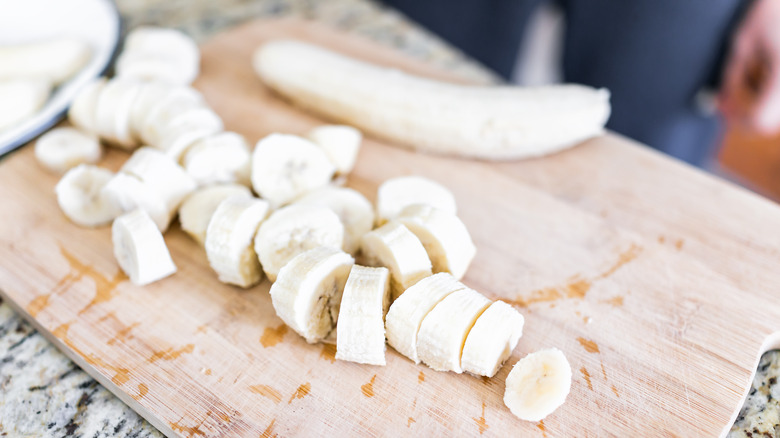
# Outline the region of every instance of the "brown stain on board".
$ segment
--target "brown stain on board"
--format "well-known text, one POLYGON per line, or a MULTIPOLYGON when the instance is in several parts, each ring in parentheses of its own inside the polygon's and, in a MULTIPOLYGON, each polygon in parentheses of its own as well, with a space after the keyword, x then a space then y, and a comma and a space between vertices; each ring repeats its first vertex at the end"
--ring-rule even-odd
POLYGON ((599 347, 598 346, 594 341, 588 340, 582 337, 578 337, 577 340, 586 351, 590 353, 600 353, 599 347))
POLYGON ((88 364, 99 367, 114 373, 116 374, 112 377, 112 382, 119 386, 125 384, 129 379, 129 369, 112 365, 106 362, 93 354, 86 354, 72 343, 72 341, 67 336, 69 328, 73 321, 59 325, 52 332, 52 334, 63 342, 72 350, 84 358, 84 359, 88 364))
POLYGON ((614 274, 618 270, 626 264, 634 260, 638 256, 641 251, 641 247, 637 245, 632 243, 630 247, 626 250, 619 254, 618 259, 613 265, 598 277, 601 279, 606 278, 614 274))
POLYGON ((537 428, 541 430, 543 434, 543 437, 547 437, 546 428, 544 424, 543 420, 537 424, 537 428))
POLYGON ((591 381, 591 377, 589 373, 585 367, 581 367, 580 370, 587 384, 589 390, 593 390, 592 382, 591 381))
POLYGON ((486 404, 484 401, 482 404, 482 412, 481 417, 472 417, 472 418, 478 426, 480 435, 482 435, 489 427, 490 426, 486 423, 485 416, 485 412, 486 404))
POLYGON ((274 328, 268 327, 265 328, 263 334, 261 335, 260 342, 265 348, 272 347, 276 345, 282 341, 284 336, 288 332, 288 328, 284 323, 278 327, 274 328))
POLYGON ((411 424, 416 422, 416 420, 412 417, 408 417, 407 424, 408 429, 411 425, 411 424))
POLYGON ((201 423, 194 427, 183 426, 177 422, 177 423, 170 422, 169 424, 172 430, 176 432, 180 432, 183 434, 188 434, 189 437, 193 437, 197 435, 202 436, 206 436, 206 433, 200 430, 201 423))
POLYGON ((375 394, 373 387, 374 384, 376 379, 377 375, 375 374, 368 383, 365 384, 361 386, 361 391, 365 397, 373 397, 375 394))
POLYGON ((620 398, 620 396, 615 385, 613 385, 612 384, 611 389, 615 395, 619 398, 620 398))
POLYGON ((206 368, 208 369, 205 369, 204 374, 207 375, 212 375, 212 370, 210 368, 206 368))
POLYGON ((152 355, 148 360, 149 363, 153 363, 158 360, 162 360, 167 361, 176 359, 184 354, 192 353, 194 350, 194 344, 188 344, 183 347, 177 350, 170 348, 160 351, 155 351, 152 355))
POLYGON ((425 380, 425 375, 423 371, 420 371, 418 375, 418 383, 423 383, 425 380))
POLYGON ((261 433, 260 438, 271 438, 276 437, 279 435, 273 433, 273 431, 275 424, 276 419, 273 419, 267 428, 261 433))
POLYGON ((335 357, 337 348, 336 349, 336 345, 330 344, 322 344, 322 349, 320 354, 320 358, 330 361, 331 363, 335 363, 336 359, 335 357))
POLYGON ((619 295, 601 302, 611 305, 615 307, 620 307, 624 305, 624 297, 619 295))
POLYGON ((34 318, 39 314, 41 310, 48 306, 50 294, 40 295, 33 299, 26 308, 27 312, 34 318))
POLYGON ((607 380, 607 375, 603 362, 601 362, 601 369, 603 374, 604 380, 607 380))
POLYGON ((148 393, 149 389, 147 385, 141 382, 138 386, 138 394, 133 396, 132 396, 135 400, 139 400, 146 396, 148 393))
POLYGON ((675 243, 675 248, 678 250, 682 250, 682 249, 684 245, 684 240, 682 239, 678 239, 675 243))
POLYGON ((312 383, 308 382, 299 386, 293 394, 288 402, 288 404, 292 403, 293 400, 297 398, 297 399, 301 399, 308 395, 311 389, 311 384, 312 383))
POLYGON ((281 402, 282 396, 280 392, 270 386, 266 385, 254 385, 249 387, 250 391, 254 393, 259 394, 274 401, 277 404, 281 402))
POLYGON ((117 342, 126 340, 128 338, 131 331, 141 323, 136 322, 119 331, 114 337, 107 342, 108 345, 112 345, 117 342))

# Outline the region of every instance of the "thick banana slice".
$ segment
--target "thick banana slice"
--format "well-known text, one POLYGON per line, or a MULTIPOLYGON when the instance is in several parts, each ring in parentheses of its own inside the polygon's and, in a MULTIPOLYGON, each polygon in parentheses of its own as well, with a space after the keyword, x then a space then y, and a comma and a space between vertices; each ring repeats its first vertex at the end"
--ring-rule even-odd
POLYGON ((173 59, 163 55, 143 52, 139 51, 125 51, 118 57, 116 65, 116 71, 118 76, 146 81, 153 81, 175 85, 190 85, 198 73, 197 66, 188 63, 184 63, 177 59, 173 59))
POLYGON ((387 180, 379 186, 377 193, 377 221, 381 224, 398 216, 402 210, 411 205, 420 204, 430 205, 452 214, 457 214, 456 204, 454 196, 447 188, 436 182, 420 176, 404 176, 387 180))
POLYGON ((183 200, 196 189, 197 185, 184 170, 184 169, 162 152, 150 147, 142 147, 134 152, 132 156, 125 162, 120 171, 136 177, 154 189, 165 204, 170 216, 173 216, 183 200))
POLYGON ((40 78, 57 85, 69 79, 84 67, 90 59, 92 51, 89 45, 82 40, 60 36, 51 40, 25 44, 8 46, 0 46, 0 79, 11 78, 40 78))
POLYGON ((182 159, 182 164, 188 174, 201 186, 222 183, 231 183, 235 182, 250 185, 250 149, 242 136, 233 132, 222 132, 197 141, 188 148, 182 159))
POLYGON ((146 144, 159 147, 162 132, 172 119, 193 108, 203 108, 205 104, 202 95, 191 87, 180 86, 172 88, 163 94, 161 98, 152 104, 138 104, 139 108, 149 105, 145 117, 138 116, 144 120, 138 124, 140 128, 138 135, 146 144))
POLYGON ((255 250, 266 274, 271 281, 275 280, 281 268, 297 255, 311 249, 322 246, 341 248, 343 243, 344 228, 336 214, 328 208, 308 205, 291 205, 276 211, 261 225, 255 238, 255 250))
POLYGON ((510 305, 502 301, 495 301, 479 317, 469 333, 463 348, 461 359, 461 366, 463 371, 482 376, 493 377, 513 351, 522 335, 524 320, 523 316, 510 305))
POLYGON ((194 40, 182 32, 173 29, 144 26, 135 29, 129 33, 125 41, 124 52, 117 65, 117 74, 122 75, 146 73, 148 76, 140 76, 148 79, 167 79, 180 84, 190 84, 197 76, 199 72, 200 55, 198 47, 194 40), (166 69, 159 71, 139 64, 143 58, 153 58, 165 63, 166 69), (164 73, 164 76, 154 76, 155 72, 164 73), (128 55, 133 59, 127 59, 128 55))
POLYGON ((325 125, 314 128, 306 134, 307 138, 322 148, 336 168, 336 172, 343 175, 349 173, 354 167, 362 141, 362 133, 358 130, 350 126, 342 125, 325 125))
POLYGON ((417 337, 420 326, 426 316, 440 301, 453 292, 467 288, 448 273, 439 273, 422 279, 408 289, 393 302, 386 316, 387 342, 397 351, 416 363, 420 362, 417 350, 417 337))
POLYGON ((329 208, 337 214, 345 229, 343 250, 354 255, 359 249, 362 236, 371 231, 374 223, 374 213, 372 204, 360 193, 350 188, 335 187, 329 185, 313 191, 296 200, 296 204, 316 205, 329 208))
POLYGON ((139 145, 131 132, 129 123, 132 103, 141 91, 141 83, 134 80, 116 78, 111 80, 100 90, 97 102, 95 117, 95 125, 98 135, 112 145, 130 151, 139 145))
POLYGON ((211 108, 202 107, 200 108, 191 108, 170 121, 164 128, 161 134, 157 147, 162 150, 175 161, 180 162, 183 154, 197 141, 215 134, 223 130, 223 123, 221 119, 211 108))
POLYGON ((564 354, 558 349, 552 348, 531 353, 516 363, 507 377, 504 398, 504 403, 515 416, 527 421, 540 421, 553 412, 564 403, 571 387, 572 373, 571 368, 564 354))
POLYGON ((404 225, 418 237, 425 248, 433 267, 433 272, 450 272, 457 280, 463 277, 476 253, 476 248, 465 225, 456 215, 426 204, 417 204, 405 208, 396 220, 404 225))
POLYGON ((452 293, 444 298, 426 315, 421 324, 417 337, 417 352, 420 360, 433 369, 439 371, 452 371, 458 373, 462 373, 461 360, 462 348, 469 332, 479 316, 485 311, 491 303, 487 298, 472 289, 466 288, 452 293))
POLYGON ((423 278, 430 276, 432 272, 431 262, 420 240, 402 224, 395 222, 390 222, 364 235, 361 240, 361 251, 366 263, 370 266, 384 266, 390 269, 393 300, 397 299, 405 290, 423 278))
POLYGON ((310 141, 298 136, 282 134, 272 134, 258 141, 252 156, 251 180, 255 192, 276 206, 284 205, 312 190, 325 185, 330 181, 335 171, 334 167, 323 150, 310 141))
POLYGON ((142 82, 139 93, 131 106, 129 124, 131 133, 138 143, 144 143, 141 132, 147 117, 156 105, 168 97, 168 95, 179 92, 198 97, 197 92, 191 91, 188 87, 183 91, 176 91, 180 87, 175 87, 169 84, 158 82, 142 82))
POLYGON ((218 205, 210 221, 206 232, 205 247, 210 266, 217 272, 220 281, 246 288, 253 286, 261 281, 263 272, 252 244, 253 239, 260 224, 265 218, 269 210, 269 206, 266 201, 251 197, 238 194, 226 199, 218 205))
POLYGON ((122 212, 129 212, 139 208, 144 210, 153 220, 161 232, 166 231, 172 218, 170 211, 165 202, 156 188, 142 181, 135 176, 121 172, 119 172, 106 183, 102 190, 102 195, 113 208, 122 212))
POLYGON ((68 171, 57 184, 55 188, 58 204, 66 216, 76 224, 87 227, 93 227, 108 224, 123 212, 118 208, 103 193, 104 186, 111 180, 114 175, 111 171, 92 165, 82 164, 68 171))
POLYGON ((98 99, 107 82, 107 78, 101 77, 85 85, 79 91, 72 103, 68 111, 68 118, 71 123, 77 127, 92 133, 97 133, 96 119, 98 99))
POLYGON ((144 210, 138 209, 120 216, 114 222, 112 228, 112 237, 114 249, 114 254, 120 266, 134 284, 141 286, 154 282, 175 273, 177 269, 172 260, 162 235, 152 220, 144 210))
POLYGON ((48 131, 37 140, 35 146, 35 155, 39 162, 51 171, 62 173, 80 164, 97 162, 102 156, 102 148, 97 137, 73 128, 61 127, 48 131))
POLYGON ((366 364, 385 365, 385 335, 384 316, 390 303, 389 272, 385 267, 373 268, 354 265, 351 270, 344 289, 339 312, 337 330, 337 346, 336 359, 366 364))
POLYGON ((18 124, 34 114, 44 106, 51 93, 52 84, 45 79, 31 78, 33 79, 20 79, 0 80, 0 131, 11 127, 18 124))
POLYGON ((246 186, 235 184, 220 185, 208 186, 195 191, 184 200, 179 208, 179 219, 182 229, 201 245, 205 245, 206 232, 210 221, 219 204, 227 198, 237 195, 241 195, 247 198, 252 198, 251 192, 246 186))
POLYGON ((271 287, 270 293, 276 314, 289 326, 309 343, 315 343, 323 340, 332 332, 339 318, 339 308, 344 288, 354 261, 350 255, 332 247, 318 247, 297 255, 279 271, 278 277, 271 287))

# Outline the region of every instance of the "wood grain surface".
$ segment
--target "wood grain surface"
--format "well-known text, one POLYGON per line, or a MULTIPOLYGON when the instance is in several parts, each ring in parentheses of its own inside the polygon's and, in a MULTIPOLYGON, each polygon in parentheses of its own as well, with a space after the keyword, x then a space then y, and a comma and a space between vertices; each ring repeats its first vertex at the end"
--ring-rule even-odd
MULTIPOLYGON (((58 177, 45 172, 35 161, 29 146, 0 162, 0 290, 3 296, 84 369, 169 436, 205 437, 462 435, 507 436, 711 436, 725 433, 740 407, 761 353, 778 342, 780 307, 776 289, 780 283, 780 211, 775 204, 671 160, 623 138, 607 135, 550 157, 511 163, 492 163, 418 154, 367 139, 348 184, 373 200, 379 182, 398 175, 420 174, 442 182, 456 194, 460 215, 471 232, 479 252, 464 281, 491 298, 513 303, 526 317, 525 335, 507 365, 492 380, 439 372, 412 363, 389 348, 385 368, 335 361, 333 346, 307 344, 275 316, 265 283, 246 291, 218 283, 201 248, 175 226, 165 237, 179 270, 176 275, 141 289, 129 283, 113 259, 109 228, 83 229, 70 224, 59 210, 52 190, 58 177), (565 351, 575 375, 568 402, 541 423, 518 421, 503 404, 504 381, 511 365, 531 351, 553 346, 565 351)), ((258 21, 223 33, 202 47, 202 74, 196 84, 228 127, 254 141, 272 132, 300 133, 322 122, 293 108, 266 89, 253 73, 249 61, 253 48, 272 37, 292 37, 312 41, 354 56, 432 76, 453 78, 374 44, 309 23, 297 21, 258 21)), ((104 161, 116 170, 128 155, 113 150, 104 161)))

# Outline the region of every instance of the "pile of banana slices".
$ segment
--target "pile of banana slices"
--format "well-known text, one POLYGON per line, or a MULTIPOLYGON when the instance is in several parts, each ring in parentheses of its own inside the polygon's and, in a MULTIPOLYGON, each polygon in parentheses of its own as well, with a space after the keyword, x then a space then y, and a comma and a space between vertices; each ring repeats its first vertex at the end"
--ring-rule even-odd
MULTIPOLYGON (((242 135, 224 131, 222 122, 197 91, 183 83, 192 79, 190 56, 164 66, 151 62, 129 70, 126 65, 148 58, 124 53, 118 77, 98 80, 81 92, 68 113, 74 128, 58 128, 38 139, 35 152, 42 165, 55 172, 65 173, 55 190, 60 208, 71 221, 86 228, 112 224, 113 254, 134 285, 146 285, 174 274, 177 269, 162 236, 177 214, 183 230, 204 247, 209 263, 221 282, 243 288, 255 286, 266 277, 271 281, 270 295, 277 315, 309 343, 335 342, 337 359, 372 365, 385 365, 386 343, 415 363, 423 362, 434 370, 493 377, 508 359, 522 335, 524 317, 506 302, 491 300, 460 282, 476 253, 469 231, 457 215, 456 197, 443 185, 421 176, 400 176, 379 185, 374 206, 363 194, 338 184, 354 167, 362 141, 362 132, 345 125, 322 125, 301 136, 275 133, 262 138, 251 151, 242 135), (117 173, 94 165, 101 158, 101 143, 133 152, 117 173)), ((533 421, 542 419, 564 402, 571 386, 571 369, 562 352, 552 349, 530 354, 515 365, 508 377, 504 402, 517 417, 533 421)), ((142 36, 130 34, 129 50, 168 45, 187 37, 144 28, 142 36)))

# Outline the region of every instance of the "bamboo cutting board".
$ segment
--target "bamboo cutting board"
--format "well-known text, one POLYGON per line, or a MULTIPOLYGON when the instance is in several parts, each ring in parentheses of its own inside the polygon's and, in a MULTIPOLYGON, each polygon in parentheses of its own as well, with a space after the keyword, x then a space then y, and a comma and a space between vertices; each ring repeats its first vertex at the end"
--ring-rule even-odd
MULTIPOLYGON (((83 368, 169 436, 241 437, 306 435, 433 436, 449 435, 524 436, 668 435, 711 436, 726 432, 740 407, 761 353, 779 342, 780 310, 775 290, 780 283, 780 210, 776 205, 611 134, 547 158, 499 164, 417 154, 368 139, 348 184, 373 199, 379 182, 396 175, 421 174, 442 182, 456 194, 460 215, 471 232, 479 252, 464 281, 491 298, 512 302, 527 317, 524 335, 508 364, 535 350, 555 346, 566 352, 575 376, 567 403, 541 423, 527 423, 514 418, 501 402, 508 365, 492 380, 435 372, 388 349, 386 368, 335 361, 333 346, 307 344, 275 316, 265 283, 246 291, 218 283, 201 248, 176 227, 165 235, 179 273, 142 289, 131 285, 113 260, 109 229, 86 230, 70 224, 58 209, 52 190, 58 178, 41 170, 29 146, 0 162, 0 290, 5 298, 83 368)), ((323 122, 292 107, 268 91, 250 70, 250 53, 263 41, 284 35, 307 40, 362 58, 432 76, 449 76, 366 41, 300 21, 257 21, 219 35, 202 47, 202 74, 196 84, 230 129, 245 135, 252 142, 273 131, 300 133, 323 122)), ((105 165, 117 169, 127 154, 111 151, 105 165)))

